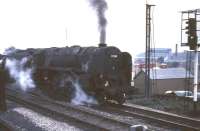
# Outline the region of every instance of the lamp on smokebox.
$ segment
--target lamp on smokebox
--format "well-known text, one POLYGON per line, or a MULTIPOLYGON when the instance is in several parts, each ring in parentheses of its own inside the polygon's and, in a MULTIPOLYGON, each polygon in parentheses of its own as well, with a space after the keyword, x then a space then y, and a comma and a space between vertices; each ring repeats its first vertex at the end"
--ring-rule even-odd
POLYGON ((187 44, 190 48, 190 50, 195 50, 197 46, 197 41, 196 26, 196 19, 194 18, 189 18, 186 22, 187 25, 185 29, 187 29, 186 34, 188 34, 188 43, 187 44))

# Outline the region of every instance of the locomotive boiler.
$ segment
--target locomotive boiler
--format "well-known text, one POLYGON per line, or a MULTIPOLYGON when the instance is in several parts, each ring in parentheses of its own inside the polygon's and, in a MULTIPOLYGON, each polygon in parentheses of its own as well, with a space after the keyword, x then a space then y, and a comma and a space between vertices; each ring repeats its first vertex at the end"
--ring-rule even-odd
POLYGON ((126 94, 130 87, 131 81, 132 63, 132 59, 130 54, 126 52, 122 52, 117 48, 112 46, 94 47, 87 47, 73 46, 71 47, 61 47, 63 48, 54 47, 50 48, 36 49, 16 50, 8 54, 7 57, 9 59, 15 59, 19 60, 25 57, 29 58, 23 68, 27 68, 29 67, 33 68, 33 78, 37 86, 44 92, 48 95, 54 98, 68 100, 72 99, 74 95, 74 91, 73 82, 78 81, 84 91, 89 95, 95 96, 100 103, 109 100, 115 100, 120 104, 124 103, 126 94))

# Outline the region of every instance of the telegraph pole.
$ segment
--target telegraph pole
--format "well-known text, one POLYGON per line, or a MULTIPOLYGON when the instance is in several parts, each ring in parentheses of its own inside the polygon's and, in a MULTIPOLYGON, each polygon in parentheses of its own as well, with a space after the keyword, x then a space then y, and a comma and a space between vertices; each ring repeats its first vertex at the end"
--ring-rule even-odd
POLYGON ((150 97, 150 93, 151 89, 150 84, 150 65, 151 53, 150 48, 151 50, 151 7, 156 5, 152 5, 146 4, 146 42, 145 57, 145 97, 148 98, 150 97))
POLYGON ((197 23, 200 22, 198 19, 199 19, 198 15, 200 15, 200 11, 199 9, 195 9, 195 10, 182 11, 182 17, 181 34, 181 45, 184 46, 189 46, 190 50, 193 50, 195 54, 194 63, 194 73, 193 90, 193 108, 195 112, 197 109, 197 103, 198 97, 197 99, 198 85, 198 52, 198 48, 199 46, 198 41, 198 37, 197 32, 200 31, 200 30, 197 30, 197 23), (183 31, 187 36, 187 41, 184 42, 183 39, 183 31), (185 21, 186 26, 184 29, 183 24, 185 21), (183 16, 186 15, 186 17, 183 16))

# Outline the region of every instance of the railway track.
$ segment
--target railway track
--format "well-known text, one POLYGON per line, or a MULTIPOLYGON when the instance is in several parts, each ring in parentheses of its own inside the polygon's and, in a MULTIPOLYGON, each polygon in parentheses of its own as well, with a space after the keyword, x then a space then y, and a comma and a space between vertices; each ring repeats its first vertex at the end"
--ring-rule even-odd
POLYGON ((0 120, 0 131, 12 131, 16 128, 15 127, 9 124, 5 121, 1 119, 0 120))
MULTIPOLYGON (((141 118, 148 121, 157 123, 164 126, 168 126, 172 127, 185 131, 200 131, 200 120, 191 118, 189 117, 185 117, 170 113, 164 112, 165 111, 160 111, 146 107, 141 106, 132 104, 131 105, 125 104, 123 105, 109 104, 105 106, 104 105, 104 109, 100 108, 100 110, 106 110, 110 112, 117 112, 121 115, 125 115, 131 117, 136 117, 141 118)), ((95 107, 95 109, 98 109, 98 107, 95 107)))
POLYGON ((119 130, 128 131, 132 125, 129 123, 121 121, 111 117, 108 115, 103 114, 93 111, 87 109, 89 108, 81 108, 78 106, 73 105, 69 104, 62 104, 58 102, 49 101, 49 100, 38 97, 37 95, 31 94, 28 93, 28 95, 24 93, 9 89, 7 89, 7 99, 23 105, 26 107, 28 106, 29 107, 34 110, 34 108, 36 108, 43 111, 44 112, 48 113, 53 114, 60 117, 64 119, 72 119, 88 127, 89 126, 96 130, 119 130))
POLYGON ((46 111, 49 112, 56 114, 56 115, 68 118, 75 119, 82 123, 93 126, 97 129, 102 130, 130 130, 130 126, 132 126, 132 124, 127 122, 121 121, 116 118, 115 118, 110 115, 101 114, 100 111, 106 112, 111 114, 114 112, 118 112, 118 114, 135 118, 135 117, 152 122, 154 122, 164 126, 168 126, 183 130, 184 131, 196 131, 200 130, 200 120, 187 117, 180 116, 175 114, 165 112, 156 110, 150 108, 132 104, 130 105, 127 104, 119 106, 119 105, 109 103, 102 107, 94 107, 90 108, 82 106, 75 106, 68 103, 46 99, 40 98, 38 94, 36 93, 29 93, 29 95, 19 96, 21 92, 17 92, 12 90, 8 90, 7 92, 8 94, 8 98, 21 104, 36 106, 36 107, 46 111), (28 99, 31 100, 31 102, 28 101, 28 99))

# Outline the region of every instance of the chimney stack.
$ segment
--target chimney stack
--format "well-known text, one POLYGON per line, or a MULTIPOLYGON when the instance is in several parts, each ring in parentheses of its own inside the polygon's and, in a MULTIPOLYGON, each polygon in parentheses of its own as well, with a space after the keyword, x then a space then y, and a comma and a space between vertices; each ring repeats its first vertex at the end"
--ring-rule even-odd
POLYGON ((106 41, 106 33, 104 29, 102 29, 100 33, 100 42, 99 47, 106 47, 107 45, 105 41, 106 41))

